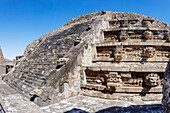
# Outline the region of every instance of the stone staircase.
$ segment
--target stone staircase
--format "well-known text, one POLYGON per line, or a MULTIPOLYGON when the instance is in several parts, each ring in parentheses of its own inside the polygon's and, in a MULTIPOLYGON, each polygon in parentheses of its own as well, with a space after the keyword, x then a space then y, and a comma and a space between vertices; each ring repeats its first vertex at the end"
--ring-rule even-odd
MULTIPOLYGON (((70 70, 72 66, 71 66, 75 61, 79 54, 82 49, 82 45, 83 47, 85 43, 85 41, 80 44, 81 40, 80 38, 80 34, 86 30, 88 26, 87 24, 83 25, 76 25, 72 26, 73 30, 67 29, 69 30, 65 30, 47 38, 37 45, 36 46, 32 52, 26 56, 22 58, 22 59, 15 67, 12 72, 8 73, 4 78, 3 80, 13 88, 15 89, 27 97, 31 98, 35 96, 31 93, 37 89, 42 91, 47 90, 50 84, 50 88, 55 86, 59 88, 58 83, 59 81, 62 86, 67 78, 67 74, 70 70), (79 27, 80 28, 76 29, 75 28, 79 27)), ((57 90, 55 89, 53 88, 53 90, 57 90)))
POLYGON ((31 88, 38 87, 36 88, 40 87, 47 78, 49 76, 50 70, 55 70, 57 65, 57 61, 55 58, 55 60, 48 58, 50 59, 46 59, 42 61, 40 59, 38 62, 34 61, 34 63, 27 64, 29 63, 25 62, 21 62, 20 66, 17 68, 15 70, 12 74, 11 76, 8 76, 11 81, 10 82, 10 86, 19 88, 21 91, 25 91, 27 90, 29 92, 33 89, 31 88))

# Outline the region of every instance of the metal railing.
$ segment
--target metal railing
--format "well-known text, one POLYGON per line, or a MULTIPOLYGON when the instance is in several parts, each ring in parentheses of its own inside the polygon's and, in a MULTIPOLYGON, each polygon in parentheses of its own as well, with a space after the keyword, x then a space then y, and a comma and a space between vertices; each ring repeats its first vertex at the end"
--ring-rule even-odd
POLYGON ((1 104, 0 102, 0 113, 6 113, 1 104))

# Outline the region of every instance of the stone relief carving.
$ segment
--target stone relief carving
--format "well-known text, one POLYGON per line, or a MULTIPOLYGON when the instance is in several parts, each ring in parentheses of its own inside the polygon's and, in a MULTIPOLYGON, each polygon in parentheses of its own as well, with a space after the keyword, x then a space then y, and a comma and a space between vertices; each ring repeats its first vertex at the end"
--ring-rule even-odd
POLYGON ((103 52, 104 51, 97 53, 97 58, 104 59, 105 59, 108 58, 106 59, 111 58, 112 52, 113 51, 107 51, 103 52))
POLYGON ((146 57, 147 58, 151 59, 149 60, 154 60, 154 58, 157 58, 157 61, 167 61, 170 56, 170 48, 162 49, 161 47, 141 46, 134 46, 124 47, 121 45, 117 45, 119 46, 111 47, 104 47, 99 49, 97 53, 97 58, 102 60, 103 61, 107 61, 115 59, 113 60, 118 61, 127 61, 131 59, 131 60, 135 61, 135 59, 139 61, 143 59, 144 57, 147 61, 146 57))
POLYGON ((121 41, 124 41, 128 39, 129 37, 127 33, 125 32, 127 31, 121 31, 120 36, 119 37, 121 41))
POLYGON ((116 72, 110 72, 108 76, 107 74, 107 83, 121 83, 122 81, 121 76, 116 72))
POLYGON ((150 21, 143 21, 143 23, 142 23, 144 27, 148 27, 152 24, 151 23, 150 21))
POLYGON ((144 82, 146 86, 153 87, 160 85, 160 81, 161 83, 159 75, 154 73, 152 73, 147 75, 146 75, 144 79, 144 82))
POLYGON ((146 31, 143 33, 143 37, 148 40, 153 38, 153 33, 150 31, 146 31))
POLYGON ((111 41, 116 42, 123 41, 121 42, 126 41, 128 41, 128 39, 133 39, 132 41, 137 41, 137 40, 134 39, 139 39, 138 40, 138 42, 144 41, 144 42, 148 40, 152 40, 156 41, 161 40, 165 40, 170 41, 168 35, 169 37, 169 34, 164 32, 164 31, 151 30, 141 31, 125 30, 121 30, 119 31, 111 33, 113 32, 108 33, 110 34, 105 34, 104 37, 104 41, 107 42, 111 41))
POLYGON ((145 27, 149 27, 153 24, 154 20, 150 18, 144 18, 142 22, 142 26, 145 27))
POLYGON ((109 24, 110 22, 110 27, 114 27, 112 28, 117 27, 151 27, 154 21, 153 19, 149 18, 145 18, 141 21, 140 21, 136 19, 131 19, 125 18, 123 19, 110 21, 109 24))
POLYGON ((67 63, 68 59, 66 58, 59 58, 61 59, 57 60, 57 64, 56 69, 60 69, 61 67, 67 63))
POLYGON ((104 40, 104 41, 108 42, 109 41, 117 42, 118 40, 118 39, 117 35, 110 35, 109 37, 109 35, 105 37, 104 40))
MULTIPOLYGON (((21 89, 22 93, 28 94, 28 92, 33 91, 37 86, 49 91, 49 87, 55 87, 52 89, 57 91, 55 93, 51 92, 40 95, 41 99, 44 96, 54 94, 54 98, 49 101, 53 101, 56 99, 71 97, 73 93, 77 94, 81 92, 81 79, 86 79, 83 85, 88 85, 87 90, 90 86, 89 92, 93 90, 100 91, 100 94, 106 99, 108 92, 105 91, 108 87, 109 94, 113 97, 112 92, 127 93, 133 92, 140 93, 161 93, 161 86, 160 86, 165 65, 170 56, 170 46, 169 44, 170 40, 169 25, 148 17, 146 16, 130 13, 112 13, 108 12, 100 16, 95 13, 80 17, 69 22, 59 30, 55 30, 49 34, 41 41, 40 40, 27 48, 24 61, 24 58, 15 69, 6 77, 3 78, 7 83, 17 89, 21 89), (84 71, 83 77, 79 77, 81 76, 79 69, 84 71), (145 91, 145 87, 150 90, 145 91), (30 54, 27 53, 31 50, 30 54), (90 45, 92 46, 85 46, 90 45)), ((96 94, 91 93, 93 97, 96 94)))
POLYGON ((143 54, 144 56, 148 58, 150 58, 154 57, 155 53, 155 51, 156 51, 154 47, 146 47, 145 49, 144 47, 143 54))
POLYGON ((126 86, 142 86, 143 82, 143 79, 141 78, 135 77, 137 78, 131 78, 127 80, 129 81, 125 81, 124 84, 126 86))
POLYGON ((116 61, 118 61, 122 60, 124 56, 124 52, 123 47, 122 45, 118 46, 117 46, 115 50, 114 57, 116 61))
POLYGON ((132 72, 133 73, 113 72, 108 72, 110 73, 105 72, 101 72, 91 71, 89 70, 87 74, 87 83, 90 84, 97 84, 106 86, 119 87, 155 87, 161 85, 162 79, 160 74, 154 73, 149 73, 145 74, 141 72, 142 73, 138 73, 132 72))

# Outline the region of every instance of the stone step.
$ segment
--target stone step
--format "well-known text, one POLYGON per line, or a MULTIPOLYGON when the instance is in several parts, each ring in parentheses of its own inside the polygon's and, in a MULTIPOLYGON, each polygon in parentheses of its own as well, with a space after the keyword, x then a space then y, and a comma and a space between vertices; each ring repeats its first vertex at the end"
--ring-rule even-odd
POLYGON ((50 61, 52 62, 48 62, 38 63, 37 62, 35 63, 30 65, 31 67, 31 65, 35 66, 39 66, 44 65, 44 66, 53 65, 57 65, 57 61, 53 62, 55 61, 50 61))
POLYGON ((115 92, 126 92, 139 93, 162 93, 162 87, 160 86, 156 86, 158 87, 115 87, 115 92))
POLYGON ((21 82, 22 86, 24 85, 30 88, 31 89, 35 86, 40 86, 42 83, 34 81, 34 82, 29 80, 25 80, 21 82))
POLYGON ((161 46, 166 47, 170 47, 170 43, 166 43, 165 40, 161 40, 163 41, 149 41, 141 42, 141 40, 139 44, 139 42, 129 42, 131 41, 123 42, 109 42, 111 41, 106 42, 96 43, 95 46, 98 47, 107 47, 114 46, 112 47, 121 45, 126 46, 158 46, 163 47, 161 46))
MULTIPOLYGON (((20 76, 24 76, 35 78, 42 80, 45 80, 47 76, 45 75, 40 74, 42 73, 32 72, 20 72, 20 73, 24 74, 20 76)), ((17 76, 19 77, 20 75, 17 76)))
POLYGON ((18 91, 22 91, 21 87, 19 87, 15 81, 14 82, 10 82, 9 86, 10 86, 16 90, 18 91))
POLYGON ((29 77, 33 79, 40 80, 45 80, 47 78, 44 76, 39 75, 35 74, 37 75, 31 74, 33 75, 27 75, 27 77, 29 77))
POLYGON ((103 30, 106 31, 120 31, 124 30, 122 31, 126 30, 139 31, 139 30, 144 31, 148 30, 153 31, 164 31, 162 32, 167 31, 168 31, 168 29, 153 27, 148 27, 150 28, 144 27, 121 27, 123 28, 119 27, 121 28, 108 28, 103 30))
POLYGON ((106 86, 98 84, 83 84, 82 83, 81 88, 85 88, 89 89, 93 90, 91 89, 102 91, 106 88, 106 86))
POLYGON ((117 62, 113 63, 109 63, 109 61, 107 64, 107 62, 103 65, 104 64, 98 65, 97 63, 92 66, 87 66, 89 67, 85 66, 90 70, 97 71, 106 71, 121 72, 165 72, 165 70, 167 63, 163 62, 151 62, 153 63, 148 62, 144 63, 136 62, 129 62, 123 63, 125 62, 115 63, 117 62))
MULTIPOLYGON (((144 62, 142 61, 149 62, 165 62, 165 63, 169 61, 169 58, 167 57, 159 57, 149 58, 145 58, 145 59, 141 57, 126 57, 122 59, 121 58, 120 62, 144 62)), ((106 57, 98 57, 94 59, 93 58, 93 62, 113 62, 116 60, 114 58, 106 57)))
POLYGON ((42 84, 40 83, 44 82, 44 80, 38 79, 33 78, 28 76, 23 76, 19 79, 21 80, 30 84, 30 85, 37 84, 42 84))
POLYGON ((45 70, 53 68, 54 68, 58 65, 49 65, 47 66, 45 65, 40 66, 42 67, 38 66, 40 67, 35 66, 33 67, 29 67, 29 70, 45 70))
MULTIPOLYGON (((153 87, 122 87, 124 86, 120 87, 122 86, 118 87, 115 87, 115 85, 113 86, 114 88, 110 91, 114 91, 116 93, 162 93, 162 87, 161 86, 153 87)), ((82 88, 93 90, 103 91, 104 90, 107 88, 106 86, 98 84, 82 84, 81 87, 82 88)))

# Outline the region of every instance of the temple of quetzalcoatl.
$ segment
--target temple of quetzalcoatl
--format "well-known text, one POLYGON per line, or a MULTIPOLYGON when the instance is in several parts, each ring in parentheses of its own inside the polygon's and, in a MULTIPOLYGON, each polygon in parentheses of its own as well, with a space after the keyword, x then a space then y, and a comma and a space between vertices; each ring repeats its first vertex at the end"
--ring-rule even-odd
POLYGON ((164 73, 170 54, 170 29, 169 25, 150 17, 133 13, 118 13, 102 11, 100 12, 84 15, 70 21, 62 27, 43 36, 29 45, 27 47, 23 56, 12 71, 6 75, 3 79, 5 82, 18 91, 40 106, 44 106, 78 94, 89 96, 112 99, 127 99, 132 100, 136 96, 140 97, 142 101, 153 100, 161 100, 162 96, 162 81, 164 73))

